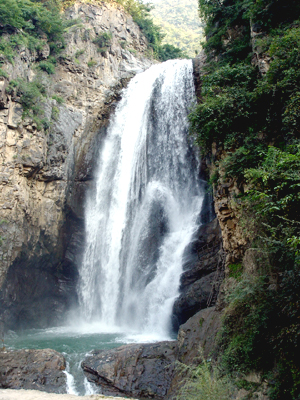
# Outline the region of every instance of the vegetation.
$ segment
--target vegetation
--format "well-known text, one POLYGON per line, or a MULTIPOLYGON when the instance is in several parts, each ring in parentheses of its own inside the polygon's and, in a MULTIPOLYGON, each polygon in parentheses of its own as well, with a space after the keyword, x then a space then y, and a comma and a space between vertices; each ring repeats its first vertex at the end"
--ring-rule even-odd
POLYGON ((152 8, 147 4, 142 3, 142 1, 138 0, 118 0, 118 2, 122 4, 126 10, 128 12, 132 15, 133 19, 137 24, 140 28, 147 39, 149 46, 153 51, 154 57, 161 61, 165 61, 172 58, 182 58, 187 57, 182 50, 171 45, 162 44, 164 36, 162 32, 160 27, 154 23, 150 13, 152 8))
POLYGON ((6 90, 9 94, 18 99, 23 109, 23 118, 28 117, 32 119, 36 124, 39 130, 40 128, 48 129, 48 121, 44 117, 43 103, 44 103, 46 95, 46 87, 42 84, 39 75, 36 79, 31 82, 28 82, 20 78, 16 80, 11 80, 6 90))
POLYGON ((190 57, 195 57, 195 53, 198 53, 200 47, 199 42, 202 39, 203 31, 200 25, 200 21, 197 10, 198 4, 197 0, 176 0, 172 1, 168 0, 156 0, 154 6, 151 12, 155 24, 161 27, 161 31, 164 36, 162 43, 165 44, 169 44, 179 48, 190 57))
POLYGON ((199 400, 197 399, 206 400, 227 400, 231 398, 233 393, 233 386, 229 380, 225 377, 221 377, 217 367, 212 367, 210 363, 204 359, 198 366, 188 367, 181 364, 180 369, 183 374, 187 376, 184 380, 184 382, 179 391, 176 400, 199 400))
POLYGON ((246 226, 245 233, 251 247, 256 248, 266 256, 253 276, 249 276, 242 269, 240 260, 229 266, 229 276, 237 281, 227 299, 227 308, 220 340, 220 363, 223 373, 235 377, 254 370, 258 372, 268 381, 270 399, 297 400, 300 395, 300 363, 298 355, 300 343, 300 198, 300 111, 300 2, 292 0, 229 0, 219 1, 199 0, 200 14, 205 19, 207 42, 203 44, 208 58, 208 62, 203 79, 202 98, 190 115, 191 127, 204 154, 210 153, 213 142, 218 150, 216 163, 221 174, 215 173, 211 184, 233 178, 239 186, 240 193, 235 206, 240 207, 243 218, 240 224, 246 226), (251 38, 251 29, 257 35, 251 38))
POLYGON ((41 49, 44 43, 42 36, 45 35, 50 46, 51 52, 54 54, 64 47, 64 40, 63 35, 64 27, 59 8, 55 1, 49 0, 42 1, 24 0, 2 0, 0 6, 0 33, 1 37, 0 50, 11 62, 11 57, 14 53, 16 47, 22 44, 32 49, 41 49), (3 34, 10 34, 10 38, 4 38, 3 34))
POLYGON ((98 47, 98 51, 101 53, 105 53, 108 49, 111 44, 112 40, 112 36, 111 32, 104 32, 100 34, 93 40, 93 43, 97 45, 98 47))

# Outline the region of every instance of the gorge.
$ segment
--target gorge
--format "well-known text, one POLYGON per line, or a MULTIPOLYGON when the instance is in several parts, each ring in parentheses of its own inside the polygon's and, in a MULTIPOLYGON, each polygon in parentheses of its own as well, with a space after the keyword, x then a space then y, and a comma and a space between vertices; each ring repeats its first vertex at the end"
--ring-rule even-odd
MULTIPOLYGON (((176 60, 153 66, 134 77, 123 91, 106 133, 99 145, 99 154, 93 183, 88 190, 85 211, 85 242, 79 274, 78 286, 79 310, 71 310, 68 324, 61 327, 26 331, 8 336, 6 343, 11 347, 44 348, 46 344, 64 354, 67 362, 68 393, 89 394, 96 390, 84 378, 80 369, 80 363, 87 352, 95 347, 109 349, 124 343, 174 339, 174 320, 173 305, 179 294, 180 278, 184 270, 191 273, 191 265, 195 265, 195 244, 198 240, 203 220, 210 221, 210 206, 203 207, 203 199, 207 197, 205 181, 200 179, 200 159, 189 135, 187 116, 195 100, 193 65, 191 60, 176 60)), ((154 355, 169 349, 171 364, 170 371, 165 369, 169 361, 163 366, 160 390, 157 370, 144 375, 147 381, 153 373, 157 382, 152 389, 158 399, 165 396, 171 383, 177 351, 176 342, 165 342, 154 345, 154 355)), ((216 266, 213 262, 210 270, 201 274, 201 278, 207 274, 210 278, 201 283, 201 279, 192 279, 187 288, 191 288, 191 283, 198 282, 199 301, 191 315, 200 309, 207 307, 207 299, 210 294, 216 266), (204 290, 207 295, 203 299, 200 294, 204 290)), ((113 394, 127 393, 139 397, 148 395, 137 388, 122 389, 122 385, 114 384, 110 390, 100 384, 102 393, 113 394)), ((144 345, 137 345, 132 351, 143 349, 144 345)), ((188 311, 181 306, 181 317, 188 311)), ((86 365, 83 370, 92 371, 86 365)))
POLYGON ((300 179, 299 115, 300 94, 300 3, 296 0, 231 0, 198 2, 206 37, 202 50, 194 60, 161 61, 182 56, 181 50, 162 44, 161 33, 149 18, 149 7, 134 0, 1 0, 0 5, 0 337, 0 396, 19 396, 8 389, 36 389, 50 393, 102 394, 140 399, 173 400, 223 399, 299 400, 300 264, 300 179))
MULTIPOLYGON (((6 236, 2 248, 3 260, 2 269, 1 314, 2 328, 17 331, 4 334, 4 344, 12 349, 49 347, 64 353, 68 375, 60 374, 58 387, 47 385, 48 375, 38 378, 40 388, 47 391, 64 392, 67 386, 70 393, 88 394, 94 391, 81 372, 80 364, 87 352, 96 348, 108 349, 125 343, 167 339, 174 339, 179 326, 202 307, 206 308, 217 261, 212 258, 207 270, 198 271, 181 285, 180 278, 183 271, 189 272, 199 261, 197 250, 201 228, 214 217, 204 179, 200 176, 201 162, 189 134, 187 116, 195 100, 193 61, 172 61, 149 68, 152 62, 143 57, 146 42, 128 16, 124 16, 120 8, 107 4, 96 6, 77 3, 67 11, 69 18, 90 18, 84 27, 75 25, 68 31, 68 47, 60 60, 53 81, 34 72, 33 65, 42 56, 26 51, 16 62, 27 79, 46 79, 49 93, 57 93, 46 104, 46 112, 51 114, 51 127, 47 133, 19 118, 18 94, 7 95, 7 80, 3 78, 3 130, 5 137, 2 155, 7 181, 3 181, 2 199, 11 199, 12 207, 8 204, 2 208, 3 223, 0 228, 6 236), (112 43, 105 53, 98 53, 96 44, 87 38, 91 30, 99 37, 103 29, 113 29, 112 43), (79 66, 74 57, 74 45, 86 48, 79 56, 83 63, 96 59, 94 67, 79 66), (119 43, 125 38, 140 53, 135 57, 119 43), (16 233, 22 246, 18 248, 13 238, 16 233), (26 187, 27 198, 23 198, 24 193, 19 186, 26 187), (175 307, 174 302, 181 292, 180 302, 175 307), (58 94, 64 96, 64 103, 60 104, 58 94)), ((18 381, 1 371, 3 387, 20 387, 18 381)), ((170 346, 172 366, 176 357, 177 347, 170 341, 170 346)), ((157 396, 166 391, 172 377, 168 375, 157 396)), ((29 380, 24 388, 36 388, 29 380)), ((220 236, 217 240, 220 249, 220 236)))

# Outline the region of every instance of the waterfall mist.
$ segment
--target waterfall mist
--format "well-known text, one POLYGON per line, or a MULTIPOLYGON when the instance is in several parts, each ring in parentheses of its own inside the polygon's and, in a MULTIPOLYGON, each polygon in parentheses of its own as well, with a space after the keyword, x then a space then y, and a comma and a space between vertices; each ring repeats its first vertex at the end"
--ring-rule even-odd
POLYGON ((199 226, 199 215, 203 199, 203 190, 199 175, 199 161, 188 136, 188 113, 195 96, 191 60, 175 60, 156 65, 133 78, 126 89, 112 119, 100 151, 94 188, 88 193, 85 217, 86 242, 79 282, 80 311, 85 321, 98 323, 106 331, 122 330, 156 335, 158 337, 168 337, 171 330, 170 322, 173 303, 178 294, 179 282, 182 271, 184 250, 191 241, 199 226))

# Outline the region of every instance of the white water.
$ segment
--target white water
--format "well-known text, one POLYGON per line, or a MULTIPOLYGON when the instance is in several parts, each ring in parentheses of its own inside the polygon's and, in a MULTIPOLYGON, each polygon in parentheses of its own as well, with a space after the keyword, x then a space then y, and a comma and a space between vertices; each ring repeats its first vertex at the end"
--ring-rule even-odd
POLYGON ((66 377, 66 390, 68 394, 80 395, 79 394, 76 388, 74 376, 70 373, 70 366, 68 362, 66 364, 66 368, 63 372, 65 373, 66 377))
POLYGON ((189 140, 187 115, 194 98, 194 91, 191 60, 171 61, 155 66, 133 78, 124 92, 99 153, 98 169, 94 188, 90 191, 86 205, 86 239, 83 263, 80 273, 79 293, 81 313, 86 322, 92 322, 103 331, 122 331, 149 337, 166 338, 170 335, 172 306, 177 295, 184 253, 199 225, 199 217, 203 196, 198 177, 199 163, 189 140))

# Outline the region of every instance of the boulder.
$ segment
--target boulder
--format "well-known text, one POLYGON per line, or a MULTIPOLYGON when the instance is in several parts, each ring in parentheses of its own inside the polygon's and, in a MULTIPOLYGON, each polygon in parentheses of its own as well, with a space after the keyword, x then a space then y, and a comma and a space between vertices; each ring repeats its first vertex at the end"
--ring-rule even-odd
POLYGON ((65 368, 65 359, 61 354, 51 349, 35 350, 26 350, 0 351, 0 388, 7 389, 34 389, 51 393, 66 393, 66 376, 64 372, 65 368))
POLYGON ((95 351, 82 362, 82 367, 86 376, 89 381, 101 386, 102 393, 106 395, 124 395, 141 398, 163 399, 167 394, 174 372, 177 353, 177 342, 173 341, 165 341, 152 344, 135 344, 125 345, 115 349, 95 351))

